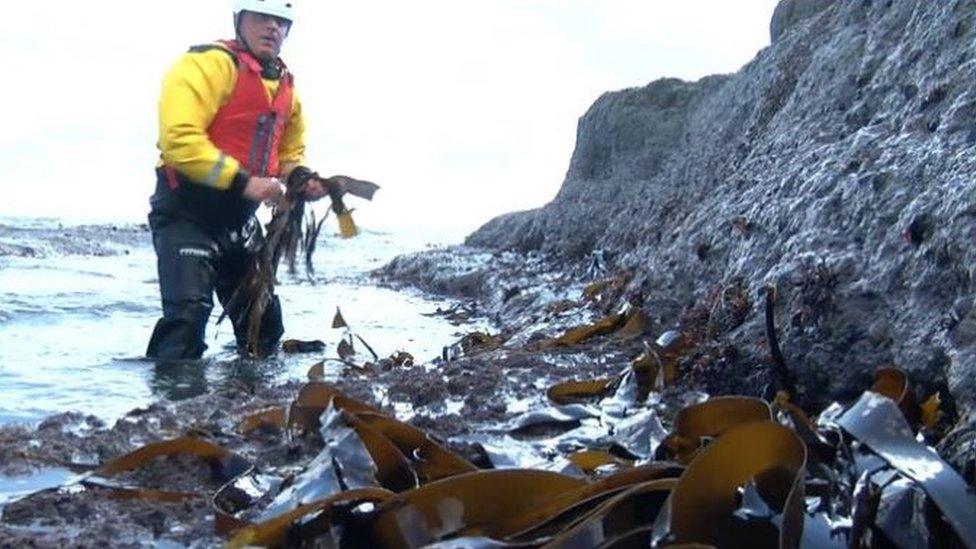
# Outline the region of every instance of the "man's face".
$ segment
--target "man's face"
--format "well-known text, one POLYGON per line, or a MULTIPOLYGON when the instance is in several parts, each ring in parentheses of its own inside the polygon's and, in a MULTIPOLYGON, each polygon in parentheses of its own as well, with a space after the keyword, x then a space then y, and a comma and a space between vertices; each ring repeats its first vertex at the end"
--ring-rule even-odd
POLYGON ((254 12, 245 11, 241 13, 238 32, 255 55, 263 60, 271 60, 278 57, 283 42, 288 32, 290 25, 289 21, 278 17, 254 12))

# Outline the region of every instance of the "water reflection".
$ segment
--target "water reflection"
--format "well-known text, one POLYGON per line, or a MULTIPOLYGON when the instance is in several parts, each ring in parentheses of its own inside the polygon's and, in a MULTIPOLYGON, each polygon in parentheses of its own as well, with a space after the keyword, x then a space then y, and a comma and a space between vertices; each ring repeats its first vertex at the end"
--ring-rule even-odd
POLYGON ((154 395, 166 398, 170 400, 183 400, 201 395, 207 391, 207 377, 206 372, 207 362, 203 360, 169 360, 158 362, 153 365, 153 376, 148 385, 154 395))
POLYGON ((213 384, 221 388, 237 388, 252 392, 256 386, 271 385, 274 381, 279 380, 286 374, 287 366, 284 361, 276 357, 270 357, 263 359, 235 358, 227 360, 215 361, 211 379, 213 384))
POLYGON ((172 360, 158 361, 153 364, 152 377, 149 384, 153 395, 157 397, 164 397, 172 401, 179 401, 198 396, 215 389, 233 389, 253 392, 255 387, 271 385, 274 381, 282 379, 288 367, 285 361, 274 357, 260 360, 226 356, 219 358, 210 358, 198 360, 172 360))
POLYGON ((160 361, 155 363, 150 386, 153 394, 174 401, 182 400, 204 394, 208 387, 206 375, 207 360, 195 360, 193 361, 160 361))

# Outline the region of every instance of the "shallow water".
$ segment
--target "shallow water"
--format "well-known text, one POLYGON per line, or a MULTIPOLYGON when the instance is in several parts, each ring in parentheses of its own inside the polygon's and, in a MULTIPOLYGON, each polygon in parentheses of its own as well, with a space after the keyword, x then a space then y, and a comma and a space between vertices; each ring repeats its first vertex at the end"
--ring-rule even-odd
MULTIPOLYGON (((367 274, 399 254, 458 241, 460 234, 406 232, 388 233, 364 231, 357 239, 343 240, 330 235, 320 238, 313 285, 301 271, 294 277, 281 268, 279 290, 285 315, 286 339, 323 340, 328 346, 325 353, 280 356, 266 361, 240 361, 230 349, 234 339, 229 323, 215 324, 220 310, 217 305, 207 332, 208 350, 200 362, 178 366, 158 366, 141 359, 152 328, 160 312, 154 255, 148 243, 129 247, 123 255, 102 257, 58 254, 56 250, 43 258, 0 256, 0 425, 15 423, 34 424, 50 414, 72 411, 92 414, 108 422, 159 397, 183 398, 200 393, 212 385, 255 377, 283 380, 304 378, 310 365, 325 357, 336 357, 335 346, 345 333, 330 328, 335 309, 340 306, 347 323, 383 357, 403 349, 423 361, 434 357, 460 330, 442 319, 423 315, 450 304, 415 293, 394 291, 372 285, 367 274)), ((41 229, 51 224, 34 220, 17 226, 41 229)), ((19 244, 33 245, 29 231, 17 235, 19 244)))
POLYGON ((0 473, 0 512, 3 506, 35 492, 60 486, 78 477, 78 475, 64 468, 44 468, 23 476, 6 476, 0 473))

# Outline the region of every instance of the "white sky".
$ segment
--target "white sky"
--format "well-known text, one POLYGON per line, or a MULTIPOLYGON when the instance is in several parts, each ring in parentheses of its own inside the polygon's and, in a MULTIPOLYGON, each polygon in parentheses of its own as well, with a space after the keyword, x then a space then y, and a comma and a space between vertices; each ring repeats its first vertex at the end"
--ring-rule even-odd
MULTIPOLYGON (((437 226, 471 230, 498 214, 542 205, 554 196, 565 174, 574 145, 577 120, 602 92, 646 84, 665 75, 694 80, 708 74, 734 72, 768 44, 768 23, 777 0, 399 0, 296 0, 301 13, 282 54, 294 73, 309 121, 308 158, 311 167, 325 174, 341 173, 375 181, 383 187, 373 204, 348 201, 358 207, 357 222, 366 227, 437 226)), ((0 58, 3 62, 5 110, 0 139, 0 163, 5 191, 0 214, 143 222, 154 181, 157 97, 162 74, 188 46, 232 35, 230 0, 113 0, 93 1, 53 0, 49 2, 7 2, 0 26, 0 58)))

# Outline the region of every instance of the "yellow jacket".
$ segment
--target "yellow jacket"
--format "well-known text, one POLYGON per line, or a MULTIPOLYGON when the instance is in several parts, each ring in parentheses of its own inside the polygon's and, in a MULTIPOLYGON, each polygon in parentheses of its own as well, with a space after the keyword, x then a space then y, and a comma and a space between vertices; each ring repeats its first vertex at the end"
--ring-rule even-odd
MULTIPOLYGON (((164 77, 159 107, 159 133, 157 145, 161 153, 159 164, 169 166, 194 182, 203 185, 210 180, 214 188, 226 190, 240 169, 240 163, 229 155, 222 155, 206 133, 218 111, 229 99, 236 86, 238 68, 226 51, 220 47, 198 52, 188 52, 179 59, 164 77), (211 176, 222 157, 223 165, 215 179, 211 176)), ((304 163, 305 147, 305 122, 297 92, 293 97, 291 118, 287 123, 279 149, 280 173, 284 178, 296 166, 304 163)), ((274 97, 279 84, 278 80, 262 79, 270 97, 274 97)))

